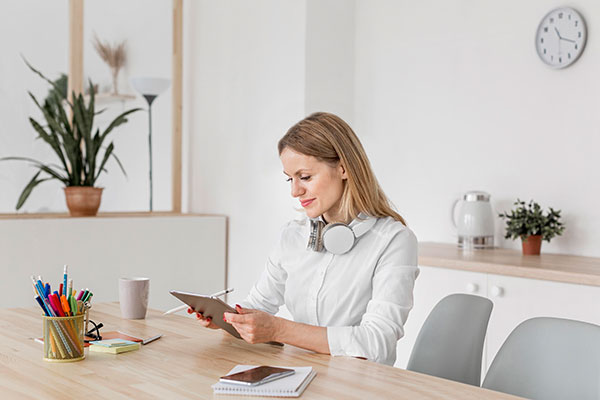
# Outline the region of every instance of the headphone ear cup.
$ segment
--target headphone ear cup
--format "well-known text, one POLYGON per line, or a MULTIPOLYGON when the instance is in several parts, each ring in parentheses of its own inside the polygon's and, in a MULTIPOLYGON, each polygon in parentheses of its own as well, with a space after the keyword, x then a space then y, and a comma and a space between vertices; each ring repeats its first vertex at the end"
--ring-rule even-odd
POLYGON ((355 236, 351 228, 344 224, 340 223, 333 223, 325 227, 322 234, 323 247, 329 252, 338 255, 346 253, 354 246, 355 240, 355 236))

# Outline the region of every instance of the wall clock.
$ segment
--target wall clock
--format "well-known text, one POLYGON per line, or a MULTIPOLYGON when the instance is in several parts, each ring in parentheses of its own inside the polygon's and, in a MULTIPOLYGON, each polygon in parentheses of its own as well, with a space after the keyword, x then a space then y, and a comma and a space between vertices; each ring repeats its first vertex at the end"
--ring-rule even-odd
POLYGON ((563 68, 568 66, 575 62, 584 50, 586 39, 586 28, 584 20, 578 12, 571 8, 565 7, 552 10, 541 20, 537 30, 535 42, 537 52, 542 61, 553 68, 563 68))

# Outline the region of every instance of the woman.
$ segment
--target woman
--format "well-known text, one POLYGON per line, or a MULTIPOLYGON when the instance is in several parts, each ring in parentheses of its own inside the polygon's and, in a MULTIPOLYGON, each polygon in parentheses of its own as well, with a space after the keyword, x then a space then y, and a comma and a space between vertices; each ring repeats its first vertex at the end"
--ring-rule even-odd
MULTIPOLYGON (((294 125, 278 143, 279 154, 293 197, 298 198, 308 217, 304 222, 292 221, 283 228, 279 242, 268 260, 266 269, 243 303, 235 306, 238 314, 225 313, 224 320, 232 325, 248 343, 276 341, 327 354, 360 357, 390 365, 395 362, 397 341, 404 333, 403 326, 413 305, 412 291, 417 274, 417 240, 400 215, 393 210, 375 178, 362 145, 353 131, 342 119, 330 113, 315 113, 294 125), (274 316, 284 303, 294 317, 292 321, 274 316)), ((205 327, 218 328, 208 319, 196 315, 205 327)))

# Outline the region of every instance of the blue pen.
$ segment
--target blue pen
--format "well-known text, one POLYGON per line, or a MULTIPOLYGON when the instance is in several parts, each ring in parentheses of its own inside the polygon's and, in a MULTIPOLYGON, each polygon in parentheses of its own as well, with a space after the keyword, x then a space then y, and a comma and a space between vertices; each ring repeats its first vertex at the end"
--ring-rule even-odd
MULTIPOLYGON (((32 275, 31 278, 33 284, 37 291, 40 296, 41 297, 42 292, 43 294, 41 283, 40 281, 36 282, 34 277, 32 275)), ((43 303, 45 306, 45 312, 49 313, 49 316, 55 316, 53 312, 51 311, 50 307, 45 298, 41 298, 41 299, 43 303)))
POLYGON ((46 299, 51 292, 51 287, 49 283, 46 283, 44 297, 46 297, 46 299))
POLYGON ((50 316, 50 315, 43 302, 40 296, 35 296, 35 299, 38 303, 46 315, 46 316, 50 316))
MULTIPOLYGON (((66 297, 67 295, 67 269, 68 267, 65 263, 64 267, 63 280, 63 293, 66 297)), ((60 299, 60 296, 59 297, 60 299)))

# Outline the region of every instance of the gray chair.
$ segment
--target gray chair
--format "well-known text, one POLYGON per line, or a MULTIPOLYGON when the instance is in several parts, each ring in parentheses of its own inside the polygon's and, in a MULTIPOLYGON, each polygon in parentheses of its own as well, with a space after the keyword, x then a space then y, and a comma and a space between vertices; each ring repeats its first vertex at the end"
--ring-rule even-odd
POLYGON ((486 388, 533 399, 600 399, 600 326, 573 320, 543 317, 526 320, 516 327, 499 350, 488 371, 482 386, 486 388))
POLYGON ((444 298, 434 307, 420 331, 414 346, 407 366, 408 370, 419 372, 476 386, 480 385, 483 346, 489 319, 493 306, 492 302, 488 299, 483 297, 465 294, 453 294, 444 298))

